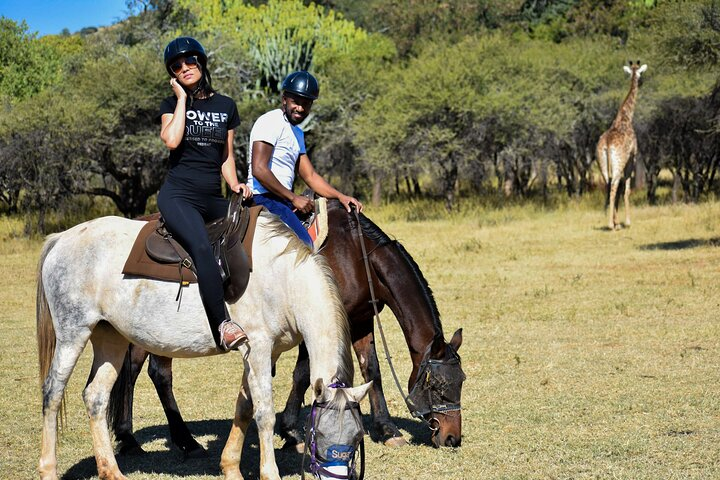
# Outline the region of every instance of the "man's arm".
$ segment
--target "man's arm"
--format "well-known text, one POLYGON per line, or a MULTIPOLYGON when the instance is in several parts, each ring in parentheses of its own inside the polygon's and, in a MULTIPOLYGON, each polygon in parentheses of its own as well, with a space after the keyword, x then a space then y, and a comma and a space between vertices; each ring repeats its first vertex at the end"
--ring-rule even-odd
POLYGON ((351 210, 349 205, 354 205, 360 213, 364 209, 361 202, 355 198, 342 193, 329 184, 321 175, 316 172, 307 154, 301 154, 298 161, 298 173, 305 183, 319 195, 328 198, 337 198, 349 213, 351 210))
POLYGON ((293 192, 282 185, 269 168, 269 164, 272 156, 273 146, 267 142, 261 141, 254 141, 252 145, 252 171, 253 177, 263 185, 267 190, 276 195, 291 202, 294 207, 302 213, 307 213, 312 211, 314 207, 313 201, 303 196, 297 195, 293 192))

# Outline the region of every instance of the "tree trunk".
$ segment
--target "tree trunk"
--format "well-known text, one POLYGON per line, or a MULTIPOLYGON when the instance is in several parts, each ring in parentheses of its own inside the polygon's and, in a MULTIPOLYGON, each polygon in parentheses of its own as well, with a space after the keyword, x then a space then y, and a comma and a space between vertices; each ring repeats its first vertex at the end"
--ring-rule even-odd
POLYGON ((681 182, 679 174, 677 172, 673 171, 673 176, 672 197, 672 202, 673 204, 677 203, 678 199, 678 192, 681 188, 681 182))
POLYGON ((454 159, 449 159, 450 164, 449 168, 444 171, 443 186, 445 201, 445 207, 448 212, 452 211, 455 199, 455 188, 457 181, 458 172, 457 163, 454 159))
POLYGON ((379 207, 381 203, 382 197, 382 174, 376 173, 373 180, 372 197, 372 205, 375 207, 379 207))
POLYGON ((413 195, 419 198, 422 194, 421 188, 418 179, 414 176, 412 176, 413 191, 413 195))
POLYGON ((633 187, 635 191, 641 190, 646 188, 646 167, 644 162, 641 156, 637 155, 635 159, 635 168, 634 187, 633 187))

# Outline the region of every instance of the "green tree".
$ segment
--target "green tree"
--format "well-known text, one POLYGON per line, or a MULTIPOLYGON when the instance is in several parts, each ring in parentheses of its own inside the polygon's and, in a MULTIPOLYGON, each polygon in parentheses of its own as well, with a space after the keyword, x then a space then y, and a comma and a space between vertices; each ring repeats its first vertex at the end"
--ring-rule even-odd
POLYGON ((79 43, 74 41, 46 41, 42 39, 37 39, 35 34, 29 33, 27 25, 24 21, 19 24, 10 19, 0 16, 0 98, 7 102, 16 101, 34 95, 46 87, 57 83, 61 79, 62 69, 63 53, 75 51, 79 43))

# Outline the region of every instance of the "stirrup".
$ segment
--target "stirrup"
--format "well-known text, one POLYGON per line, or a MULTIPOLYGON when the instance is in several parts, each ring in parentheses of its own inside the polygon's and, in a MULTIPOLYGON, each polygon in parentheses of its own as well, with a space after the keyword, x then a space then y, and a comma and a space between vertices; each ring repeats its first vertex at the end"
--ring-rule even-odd
POLYGON ((218 328, 219 332, 220 347, 226 351, 237 350, 239 346, 247 342, 248 338, 241 326, 231 320, 224 320, 218 328), (225 336, 225 330, 231 330, 227 333, 233 337, 227 342, 225 336))

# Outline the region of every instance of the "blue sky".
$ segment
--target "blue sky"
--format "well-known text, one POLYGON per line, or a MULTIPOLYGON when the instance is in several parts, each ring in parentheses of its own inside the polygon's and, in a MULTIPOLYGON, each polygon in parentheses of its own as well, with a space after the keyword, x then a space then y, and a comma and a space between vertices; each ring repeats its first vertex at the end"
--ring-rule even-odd
POLYGON ((125 0, 0 0, 0 15, 18 22, 25 19, 30 33, 37 32, 39 36, 50 34, 59 34, 66 27, 72 34, 86 27, 93 27, 107 26, 127 17, 127 9, 125 0))

